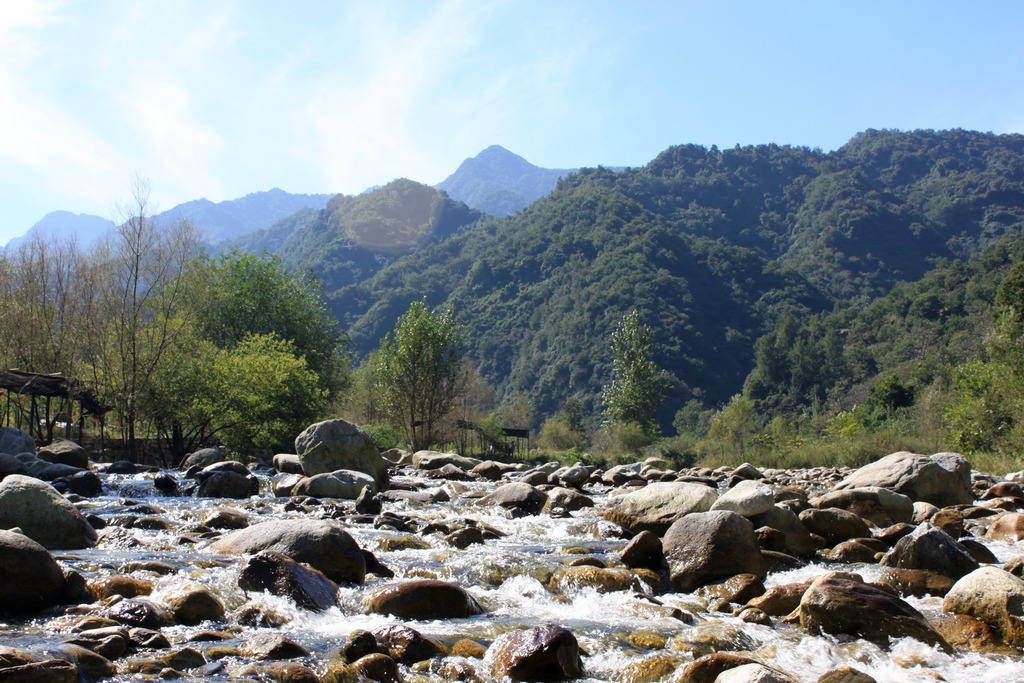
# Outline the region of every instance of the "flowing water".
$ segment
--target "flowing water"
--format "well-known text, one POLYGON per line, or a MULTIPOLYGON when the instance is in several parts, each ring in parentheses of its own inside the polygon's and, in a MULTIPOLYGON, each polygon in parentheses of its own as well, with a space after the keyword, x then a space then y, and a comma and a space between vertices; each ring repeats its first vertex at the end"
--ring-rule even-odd
MULTIPOLYGON (((239 559, 212 554, 192 530, 210 511, 227 506, 244 511, 252 523, 269 519, 329 514, 343 523, 362 548, 370 550, 396 574, 392 580, 369 575, 363 585, 341 587, 339 607, 319 614, 299 610, 291 601, 265 594, 255 598, 291 620, 281 630, 312 653, 303 662, 318 671, 351 632, 396 622, 395 618, 366 613, 362 600, 373 588, 405 578, 435 578, 453 581, 466 588, 488 612, 484 616, 444 621, 401 621, 447 645, 465 637, 488 642, 509 629, 552 623, 571 629, 583 648, 587 681, 647 681, 636 672, 659 661, 669 671, 711 651, 739 651, 802 681, 812 682, 828 671, 849 664, 883 682, 948 682, 1024 681, 1024 659, 1019 654, 1006 656, 958 651, 952 656, 908 638, 893 643, 887 650, 863 641, 808 634, 797 625, 745 623, 727 613, 710 612, 698 596, 672 592, 651 597, 632 591, 600 593, 591 588, 555 595, 544 586, 549 575, 575 558, 594 557, 614 567, 624 543, 599 515, 608 491, 586 489, 597 505, 561 518, 541 515, 513 519, 500 508, 476 506, 475 498, 497 486, 487 482, 445 483, 404 472, 401 481, 421 487, 443 487, 452 500, 438 503, 385 502, 385 511, 410 519, 419 529, 430 523, 470 519, 501 531, 505 536, 463 549, 452 548, 439 534, 415 534, 429 546, 391 549, 394 539, 411 534, 385 529, 344 514, 348 503, 299 512, 284 499, 273 498, 265 476, 261 495, 245 502, 160 496, 152 487, 152 475, 105 476, 108 495, 79 502, 82 512, 98 515, 110 523, 96 549, 54 552, 57 559, 91 581, 125 572, 129 564, 155 560, 175 568, 167 576, 136 569, 132 575, 155 583, 154 597, 186 579, 208 585, 231 611, 251 599, 237 586, 239 559), (172 530, 150 530, 117 526, 127 515, 159 517, 172 523, 172 530)), ((0 624, 0 644, 39 652, 66 640, 67 617, 42 617, 0 624)), ((233 639, 216 645, 238 645, 259 628, 206 624, 200 627, 176 626, 162 630, 176 648, 189 645, 201 651, 210 643, 189 641, 203 628, 229 630, 233 639)), ((878 565, 813 565, 801 569, 769 575, 766 586, 805 580, 832 568, 857 571, 868 581, 880 574, 878 565)), ((1024 553, 1023 544, 989 543, 1001 561, 1024 553)), ((243 660, 230 658, 220 674, 207 673, 202 680, 231 680, 243 660)), ((925 615, 941 612, 941 598, 909 599, 925 615)), ((419 666, 415 672, 404 668, 405 679, 444 680, 419 666)), ((480 660, 470 660, 485 681, 488 676, 480 660)), ((141 680, 126 675, 113 680, 141 680)))

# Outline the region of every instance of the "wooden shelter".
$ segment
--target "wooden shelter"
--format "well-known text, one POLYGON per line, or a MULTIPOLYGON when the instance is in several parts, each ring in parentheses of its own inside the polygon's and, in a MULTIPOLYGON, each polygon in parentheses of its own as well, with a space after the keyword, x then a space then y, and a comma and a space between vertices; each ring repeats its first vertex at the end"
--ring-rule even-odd
POLYGON ((6 398, 0 418, 0 425, 9 426, 13 425, 20 429, 26 427, 28 433, 43 441, 52 441, 54 425, 62 420, 70 436, 73 415, 77 415, 79 440, 81 436, 86 412, 100 418, 108 410, 98 399, 94 391, 64 377, 61 373, 43 374, 26 372, 16 369, 0 372, 0 397, 6 398), (12 405, 21 400, 12 400, 12 395, 29 398, 28 407, 23 404, 16 406, 12 417, 12 405), (78 411, 74 410, 74 403, 78 403, 78 411))

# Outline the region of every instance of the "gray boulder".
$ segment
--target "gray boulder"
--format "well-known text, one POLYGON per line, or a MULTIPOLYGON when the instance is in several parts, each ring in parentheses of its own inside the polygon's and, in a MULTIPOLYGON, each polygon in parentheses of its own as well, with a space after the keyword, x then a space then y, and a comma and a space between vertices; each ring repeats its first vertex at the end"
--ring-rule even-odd
POLYGON ((880 565, 902 569, 916 569, 932 571, 954 579, 958 579, 976 570, 980 565, 964 547, 940 528, 927 524, 922 524, 912 533, 902 538, 881 558, 880 565))
POLYGON ((708 583, 746 573, 765 579, 767 566, 759 548, 753 526, 749 520, 734 512, 724 510, 690 514, 673 523, 666 533, 662 541, 664 555, 668 564, 671 583, 677 591, 688 592, 708 583))
POLYGON ((211 551, 235 555, 251 555, 263 550, 275 550, 295 561, 305 563, 318 570, 337 583, 362 583, 366 573, 366 563, 363 552, 353 538, 336 522, 325 520, 298 519, 267 521, 227 534, 210 545, 211 551))
POLYGON ((22 534, 0 529, 0 611, 23 612, 34 612, 59 602, 65 587, 65 576, 60 566, 43 546, 22 534))
POLYGON ((85 448, 70 440, 58 437, 49 444, 37 449, 37 457, 48 462, 69 465, 83 469, 89 468, 88 453, 85 448))
POLYGON ((34 440, 28 433, 12 427, 0 427, 0 453, 3 453, 16 456, 22 453, 36 454, 36 445, 34 440))
POLYGON ((548 500, 547 494, 531 485, 521 482, 512 482, 498 487, 492 492, 478 501, 480 505, 496 505, 508 510, 515 516, 537 515, 541 512, 548 500))
POLYGON ((834 491, 812 498, 809 502, 814 508, 834 508, 843 509, 871 522, 880 527, 886 527, 896 523, 910 523, 914 516, 914 503, 909 497, 878 486, 872 487, 852 488, 834 491))
POLYGON ((952 505, 971 503, 974 498, 971 483, 971 468, 969 463, 962 455, 954 453, 939 453, 929 456, 901 451, 886 456, 861 468, 835 486, 836 490, 867 487, 883 487, 907 496, 914 501, 925 501, 940 507, 952 505))
POLYGON ((351 470, 368 474, 376 481, 379 491, 387 488, 387 465, 369 436, 359 427, 344 420, 337 419, 314 424, 308 427, 296 438, 295 445, 304 475, 309 476, 341 470, 351 470))
POLYGON ((465 471, 473 470, 471 469, 482 462, 478 459, 472 458, 462 456, 456 453, 442 453, 430 450, 421 450, 412 454, 412 466, 418 469, 425 470, 439 469, 447 465, 454 465, 465 471))
POLYGON ((302 474, 303 473, 300 459, 297 454, 288 454, 282 453, 280 454, 275 454, 272 459, 272 464, 279 472, 284 473, 302 474))
POLYGON ((716 490, 705 485, 686 482, 655 482, 635 491, 611 498, 604 513, 605 518, 630 531, 636 532, 648 530, 660 536, 664 534, 672 524, 690 514, 709 511, 718 498, 716 490))
POLYGON ((0 482, 0 528, 10 529, 17 526, 29 537, 48 549, 74 549, 94 546, 98 538, 97 533, 81 513, 51 485, 37 479, 21 475, 10 475, 0 482))
POLYGON ((785 551, 790 554, 802 557, 815 555, 817 549, 817 545, 811 533, 796 514, 791 510, 779 505, 775 505, 765 512, 750 518, 755 530, 764 527, 776 530, 782 533, 785 539, 785 551))
POLYGON ((753 479, 744 479, 733 487, 725 491, 711 507, 711 510, 729 510, 748 518, 765 512, 772 508, 775 502, 774 489, 769 485, 753 479))
POLYGON ((211 465, 229 460, 229 455, 227 451, 218 447, 213 447, 209 448, 204 448, 187 455, 181 464, 180 469, 184 471, 196 466, 201 468, 205 468, 211 465))
POLYGON ((309 496, 317 498, 333 498, 353 500, 358 498, 364 487, 370 487, 371 493, 377 493, 377 484, 373 477, 366 473, 349 470, 339 470, 334 472, 323 473, 304 478, 297 483, 291 492, 292 496, 309 496))
POLYGON ((9 453, 0 452, 0 479, 11 474, 20 474, 24 475, 28 473, 25 463, 9 453))

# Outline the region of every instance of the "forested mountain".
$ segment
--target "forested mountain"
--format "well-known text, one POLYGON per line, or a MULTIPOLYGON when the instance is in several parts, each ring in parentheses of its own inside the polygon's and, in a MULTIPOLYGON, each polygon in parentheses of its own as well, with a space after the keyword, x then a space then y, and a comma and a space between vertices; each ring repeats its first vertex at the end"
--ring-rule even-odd
POLYGON ((550 193, 554 188, 559 178, 573 172, 565 169, 547 169, 538 167, 498 145, 492 145, 474 157, 465 160, 454 173, 436 186, 457 201, 461 201, 473 208, 493 216, 504 217, 524 208, 534 201, 550 193))
POLYGON ((287 267, 297 270, 308 269, 318 277, 328 298, 334 298, 341 288, 364 281, 388 264, 429 244, 452 236, 477 220, 480 214, 431 187, 405 179, 398 179, 383 187, 356 196, 336 195, 319 211, 308 209, 296 213, 266 229, 226 243, 223 247, 258 253, 266 252, 278 256, 287 267))
MULTIPOLYGON (((656 361, 672 376, 673 389, 661 420, 664 426, 689 397, 716 406, 740 391, 755 362, 755 341, 787 313, 797 322, 839 306, 858 311, 902 281, 918 280, 941 259, 968 257, 1003 236, 1020 234, 1024 223, 1024 136, 951 131, 866 131, 835 152, 769 145, 720 149, 689 145, 670 148, 644 167, 617 172, 588 168, 561 179, 554 192, 508 219, 486 219, 400 259, 364 281, 357 276, 324 281, 334 312, 350 331, 358 355, 372 350, 411 301, 426 295, 429 305, 451 305, 468 332, 469 353, 504 397, 520 389, 533 399, 543 415, 556 411, 567 398, 577 395, 597 413, 598 389, 609 379, 609 331, 627 310, 639 308, 642 322, 655 330, 656 361)), ((319 252, 313 250, 288 256, 294 266, 319 252)), ((332 261, 324 255, 321 271, 332 261)))

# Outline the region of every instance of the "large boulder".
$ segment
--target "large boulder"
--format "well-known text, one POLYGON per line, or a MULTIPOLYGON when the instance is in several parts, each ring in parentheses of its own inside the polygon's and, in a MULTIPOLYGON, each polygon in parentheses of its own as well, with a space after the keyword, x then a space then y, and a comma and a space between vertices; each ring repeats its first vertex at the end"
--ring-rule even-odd
POLYGON ((795 512, 779 505, 775 505, 765 512, 750 518, 751 522, 756 529, 766 528, 778 531, 783 534, 785 545, 785 552, 800 557, 813 556, 817 550, 817 545, 811 533, 803 523, 795 512))
POLYGON ((971 616, 987 624, 1008 644, 1018 647, 1024 647, 1024 581, 997 567, 983 566, 958 580, 943 599, 943 611, 971 616))
POLYGON ((800 626, 813 633, 823 632, 834 635, 844 634, 864 639, 886 648, 891 639, 910 637, 949 651, 949 645, 928 623, 923 615, 906 602, 882 589, 863 582, 858 575, 838 572, 828 572, 815 580, 803 595, 799 607, 800 626))
POLYGON ((648 530, 660 536, 664 534, 672 524, 690 514, 695 513, 707 512, 718 499, 717 491, 711 487, 689 482, 655 482, 633 492, 613 497, 604 513, 605 518, 632 532, 648 530))
POLYGON ((0 529, 0 612, 34 612, 59 602, 65 586, 65 576, 60 566, 43 546, 22 534, 0 529))
POLYGON ((545 626, 504 633, 494 640, 485 655, 484 664, 495 680, 526 681, 563 681, 583 676, 583 665, 577 640, 570 630, 549 623, 545 626))
POLYGON ((440 580, 426 579, 418 579, 386 585, 372 592, 365 600, 368 609, 371 613, 391 615, 403 619, 428 620, 465 618, 483 614, 484 611, 477 601, 461 586, 440 580))
POLYGON ((98 536, 95 530, 81 513, 51 485, 31 477, 20 475, 10 475, 0 482, 0 528, 20 528, 24 534, 48 549, 73 549, 90 547, 96 544, 98 536))
POLYGON ((969 462, 961 455, 954 453, 939 453, 929 456, 902 451, 893 453, 862 467, 834 487, 838 490, 867 487, 883 487, 907 496, 914 501, 925 501, 940 507, 971 503, 974 498, 971 482, 971 468, 969 462))
POLYGON ((366 564, 363 552, 355 541, 339 523, 328 520, 289 519, 267 521, 227 534, 210 545, 211 551, 236 555, 257 553, 263 550, 273 550, 281 553, 295 561, 305 563, 318 570, 337 583, 362 583, 366 573, 366 564))
POLYGON ((1007 512, 996 517, 990 524, 986 532, 986 538, 990 540, 996 540, 1014 543, 1024 538, 1024 513, 1018 512, 1007 512))
POLYGON ((240 574, 238 582, 239 587, 246 591, 267 591, 274 595, 288 598, 294 601, 298 606, 311 611, 323 612, 337 605, 338 586, 319 570, 313 569, 293 560, 281 553, 271 550, 263 550, 250 558, 240 574))
POLYGON ((947 576, 953 579, 958 579, 978 568, 979 564, 964 547, 940 528, 927 524, 922 524, 912 533, 902 538, 881 559, 880 565, 902 569, 914 569, 927 570, 947 576))
POLYGON ((34 440, 28 433, 12 427, 0 427, 0 453, 8 454, 14 456, 24 453, 36 454, 36 445, 34 440))
POLYGON ((210 447, 201 449, 186 455, 181 464, 180 469, 184 471, 194 467, 205 468, 216 463, 228 461, 230 459, 230 455, 226 450, 219 447, 210 447))
POLYGON ((199 483, 195 493, 196 497, 212 498, 244 499, 259 494, 259 480, 243 464, 233 461, 224 461, 207 466, 194 477, 199 483))
POLYGON ((772 508, 775 502, 774 489, 768 484, 752 479, 745 479, 729 489, 718 498, 712 506, 710 510, 730 510, 745 517, 752 517, 765 512, 772 508))
POLYGON ((478 459, 462 456, 456 453, 442 453, 430 450, 421 450, 412 454, 412 466, 421 470, 430 470, 439 469, 447 465, 453 465, 467 472, 482 462, 478 459))
POLYGON ((847 540, 854 538, 867 538, 871 536, 871 532, 865 521, 855 514, 839 508, 810 508, 801 512, 799 516, 800 520, 809 530, 825 539, 829 546, 833 546, 847 540))
POLYGON ((296 453, 299 457, 303 473, 308 476, 340 470, 352 470, 368 474, 376 481, 378 490, 387 489, 387 464, 378 451, 371 438, 359 427, 344 420, 337 419, 314 424, 306 428, 295 440, 296 453))
POLYGON ((369 487, 372 494, 378 491, 376 480, 368 474, 351 470, 338 470, 334 472, 317 474, 300 480, 291 491, 291 496, 308 496, 316 498, 332 498, 354 500, 359 497, 364 487, 369 487))
POLYGON ((548 500, 547 494, 533 486, 523 482, 512 482, 498 487, 492 492, 478 501, 482 505, 495 505, 510 511, 515 516, 523 516, 540 514, 548 500))
POLYGON ((38 449, 37 457, 48 462, 68 465, 82 469, 89 468, 88 452, 81 446, 73 441, 58 437, 49 444, 38 449))
POLYGON ((663 551, 669 567, 670 581, 675 589, 682 592, 689 592, 702 585, 744 573, 753 574, 762 579, 766 576, 767 568, 750 521, 734 512, 728 510, 689 514, 672 524, 663 538, 663 551))
POLYGON ((817 508, 838 508, 846 510, 881 527, 888 527, 895 523, 910 523, 914 515, 914 503, 909 497, 878 486, 836 490, 809 500, 810 506, 817 508))

